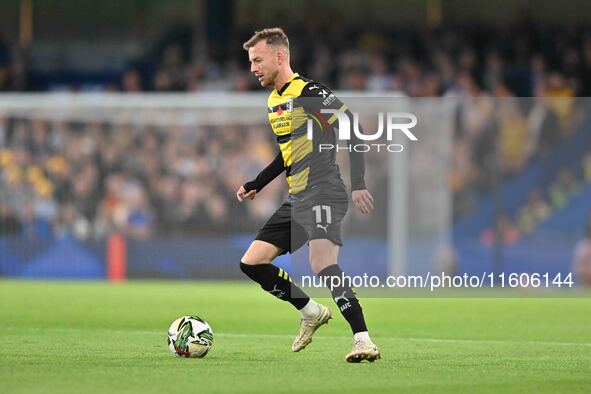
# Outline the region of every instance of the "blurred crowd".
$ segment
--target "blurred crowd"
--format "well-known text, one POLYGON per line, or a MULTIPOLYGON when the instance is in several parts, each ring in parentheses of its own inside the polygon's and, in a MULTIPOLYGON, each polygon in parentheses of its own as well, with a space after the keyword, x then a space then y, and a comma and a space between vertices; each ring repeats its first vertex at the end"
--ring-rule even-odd
POLYGON ((44 237, 71 234, 81 239, 100 238, 114 231, 121 231, 133 237, 148 238, 155 232, 171 235, 177 233, 188 234, 238 231, 258 225, 270 215, 280 194, 274 191, 285 187, 278 181, 268 186, 271 191, 260 195, 255 201, 242 207, 237 204, 234 196, 237 188, 271 161, 275 154, 269 133, 256 127, 236 127, 201 129, 179 127, 138 129, 133 127, 43 120, 0 119, 0 202, 0 230, 9 233, 22 232, 44 237))
MULTIPOLYGON (((148 238, 154 234, 172 235, 176 234, 231 233, 256 230, 274 211, 287 192, 283 177, 270 184, 255 200, 242 204, 236 202, 235 193, 239 186, 251 179, 275 157, 276 143, 267 125, 185 126, 172 121, 166 126, 133 125, 129 123, 109 122, 54 120, 47 114, 39 113, 28 117, 0 115, 0 233, 22 233, 45 237, 70 234, 82 239, 102 238, 116 230, 138 238, 148 238)), ((440 166, 432 160, 442 154, 439 137, 432 135, 422 140, 421 149, 411 151, 409 166, 413 183, 424 185, 411 188, 413 207, 422 210, 438 202, 432 200, 446 182, 452 192, 455 218, 469 213, 481 196, 488 194, 504 179, 519 173, 530 160, 546 157, 556 143, 569 137, 580 124, 590 105, 567 97, 524 99, 484 95, 475 97, 455 97, 454 120, 448 159, 449 173, 435 171, 440 166)), ((555 210, 565 205, 584 183, 591 182, 591 153, 583 158, 580 176, 565 167, 547 190, 532 189, 526 203, 514 218, 504 217, 501 224, 511 243, 517 241, 520 234, 529 233, 555 210)), ((376 198, 378 212, 387 212, 388 154, 384 149, 380 154, 367 154, 366 183, 376 198)), ((360 220, 355 210, 350 210, 357 229, 381 232, 385 227, 387 214, 370 222, 360 220)), ((339 156, 344 182, 349 183, 348 154, 341 151, 339 156)), ((433 225, 423 211, 414 215, 413 225, 428 227, 433 225)), ((429 111, 430 103, 417 103, 416 110, 429 111)), ((483 242, 491 243, 492 230, 483 234, 483 242)), ((424 127, 440 127, 435 123, 424 127)), ((439 122, 430 114, 431 121, 439 122)))
MULTIPOLYGON (((580 96, 591 96, 591 29, 580 28, 541 28, 526 20, 521 20, 512 27, 486 28, 481 26, 445 27, 438 29, 428 29, 380 31, 347 29, 318 16, 310 18, 306 25, 287 27, 286 31, 290 39, 293 69, 334 89, 362 91, 402 91, 413 97, 433 97, 455 92, 473 94, 483 91, 493 95, 506 94, 522 97, 541 95, 544 90, 561 90, 565 94, 580 96)), ((132 67, 125 72, 119 84, 109 86, 113 90, 134 91, 198 91, 219 90, 242 91, 259 89, 257 81, 250 76, 247 58, 241 44, 253 33, 247 30, 236 32, 225 56, 213 59, 204 57, 201 51, 188 49, 173 42, 166 46, 153 71, 148 73, 132 67)))
MULTIPOLYGON (((442 26, 438 28, 356 27, 332 23, 330 15, 321 14, 309 16, 305 25, 300 24, 280 23, 290 38, 293 69, 332 88, 343 90, 402 91, 413 97, 433 97, 452 92, 471 93, 482 91, 495 95, 508 94, 520 97, 536 96, 546 89, 561 90, 567 95, 591 96, 591 28, 584 26, 555 27, 536 23, 524 16, 507 25, 497 27, 467 24, 442 26)), ((145 55, 131 60, 118 81, 104 81, 103 88, 107 90, 133 91, 242 91, 259 89, 257 81, 250 75, 247 57, 241 44, 253 34, 250 28, 235 27, 225 43, 208 42, 201 33, 195 32, 191 41, 170 39, 152 57, 145 55)), ((28 61, 27 50, 11 45, 0 36, 0 90, 19 91, 39 89, 30 78, 36 66, 28 61)))
MULTIPOLYGON (((254 200, 240 204, 234 195, 242 184, 256 176, 276 155, 276 142, 266 126, 245 126, 187 127, 172 124, 166 127, 138 127, 129 125, 55 121, 43 116, 31 120, 0 116, 0 234, 21 234, 45 238, 70 234, 79 239, 99 239, 116 231, 143 240, 154 235, 183 235, 252 232, 267 220, 286 196, 287 188, 283 175, 271 183, 254 200)), ((372 187, 378 184, 378 174, 368 174, 365 181, 372 187)), ((348 167, 344 165, 344 177, 348 184, 348 167)))
MULTIPOLYGON (((313 16, 305 27, 285 28, 291 40, 293 69, 336 89, 379 92, 401 91, 412 97, 453 97, 456 103, 449 184, 453 192, 454 218, 469 213, 480 196, 491 191, 502 180, 520 173, 531 160, 547 155, 557 143, 571 136, 586 116, 584 100, 575 97, 591 95, 591 31, 580 28, 541 28, 526 20, 504 28, 469 27, 361 32, 326 22, 323 16, 313 16)), ((81 239, 99 238, 116 230, 144 239, 154 234, 189 234, 254 229, 271 215, 285 192, 284 181, 273 182, 254 202, 241 206, 235 202, 234 191, 273 159, 276 147, 268 126, 185 127, 172 124, 165 127, 57 121, 42 117, 26 119, 0 115, 0 232, 32 232, 46 236, 70 233, 81 239)), ((118 84, 106 83, 105 90, 133 92, 152 91, 241 91, 260 90, 257 81, 249 74, 247 58, 240 45, 253 32, 236 30, 227 51, 206 59, 196 42, 192 49, 171 41, 149 70, 130 65, 118 84)), ((520 234, 531 232, 540 221, 567 200, 581 181, 565 169, 550 190, 534 190, 516 218, 502 218, 502 226, 520 234)), ((31 90, 26 52, 12 49, 0 40, 0 90, 17 91, 31 90)), ((384 184, 386 174, 368 175, 370 185, 384 184)))
POLYGON ((484 193, 488 193, 504 180, 520 173, 533 160, 548 157, 561 142, 571 137, 582 125, 589 113, 589 103, 587 99, 563 95, 559 91, 545 90, 536 98, 519 98, 501 93, 495 97, 487 94, 459 97, 452 151, 452 161, 449 181, 454 194, 455 217, 465 214, 473 207, 475 200, 484 193))

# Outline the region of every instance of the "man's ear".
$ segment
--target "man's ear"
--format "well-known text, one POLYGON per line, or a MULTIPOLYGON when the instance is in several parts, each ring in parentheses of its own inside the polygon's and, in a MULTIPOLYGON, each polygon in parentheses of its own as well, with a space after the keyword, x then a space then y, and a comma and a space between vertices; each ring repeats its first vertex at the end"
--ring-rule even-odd
POLYGON ((277 63, 278 65, 282 65, 286 60, 286 56, 284 52, 280 50, 276 52, 276 57, 277 63))

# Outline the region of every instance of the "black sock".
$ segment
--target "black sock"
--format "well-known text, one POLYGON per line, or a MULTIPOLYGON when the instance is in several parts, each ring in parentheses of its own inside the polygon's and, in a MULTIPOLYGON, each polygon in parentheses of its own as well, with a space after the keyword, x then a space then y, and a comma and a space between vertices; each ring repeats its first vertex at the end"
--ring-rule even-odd
POLYGON ((266 291, 280 299, 289 302, 300 311, 303 307, 308 303, 310 299, 299 287, 292 283, 291 278, 286 271, 272 264, 265 264, 249 265, 241 262, 240 267, 243 273, 256 282, 266 291))
POLYGON ((344 317, 348 322, 354 334, 360 332, 367 331, 367 329, 361 306, 354 292, 350 286, 350 283, 343 283, 343 278, 344 274, 338 265, 335 264, 327 267, 318 273, 318 276, 326 281, 326 285, 331 291, 333 299, 344 317), (338 285, 331 289, 331 283, 338 285), (332 277, 338 277, 338 279, 331 280, 332 277))

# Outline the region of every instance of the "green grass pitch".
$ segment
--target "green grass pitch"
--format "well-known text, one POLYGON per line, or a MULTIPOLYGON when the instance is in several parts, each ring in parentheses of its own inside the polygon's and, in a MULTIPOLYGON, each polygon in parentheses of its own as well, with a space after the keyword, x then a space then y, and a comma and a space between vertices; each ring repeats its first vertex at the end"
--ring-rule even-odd
POLYGON ((311 345, 299 354, 290 352, 291 341, 298 329, 299 315, 292 307, 262 292, 256 285, 244 282, 132 282, 120 285, 97 282, 21 282, 0 280, 0 393, 81 393, 118 392, 122 393, 297 392, 451 392, 549 392, 591 392, 591 299, 362 299, 372 336, 382 350, 382 359, 374 363, 346 364, 344 357, 351 345, 350 331, 330 299, 324 300, 333 310, 336 318, 318 331, 311 345), (176 359, 166 348, 166 331, 172 320, 184 314, 196 314, 209 321, 215 333, 213 350, 203 359, 176 359))

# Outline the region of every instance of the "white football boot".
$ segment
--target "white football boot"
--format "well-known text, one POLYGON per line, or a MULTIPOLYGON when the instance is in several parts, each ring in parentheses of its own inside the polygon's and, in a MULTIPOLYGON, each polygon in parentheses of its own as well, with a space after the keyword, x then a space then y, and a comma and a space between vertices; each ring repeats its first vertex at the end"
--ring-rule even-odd
POLYGON ((314 318, 310 319, 301 319, 301 324, 299 333, 295 339, 292 346, 292 352, 298 352, 303 349, 312 342, 312 337, 316 330, 321 326, 327 323, 332 318, 332 314, 329 308, 318 303, 319 310, 319 314, 314 318))
POLYGON ((347 354, 345 360, 351 363, 358 363, 364 360, 368 360, 370 363, 380 358, 380 352, 377 346, 370 340, 356 340, 354 344, 351 352, 347 354))

